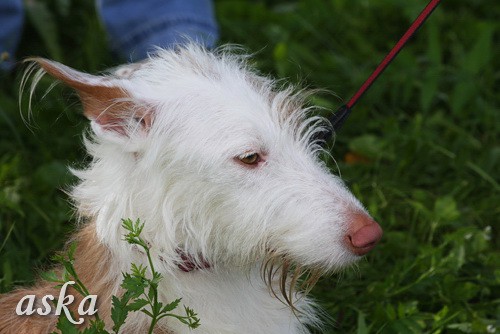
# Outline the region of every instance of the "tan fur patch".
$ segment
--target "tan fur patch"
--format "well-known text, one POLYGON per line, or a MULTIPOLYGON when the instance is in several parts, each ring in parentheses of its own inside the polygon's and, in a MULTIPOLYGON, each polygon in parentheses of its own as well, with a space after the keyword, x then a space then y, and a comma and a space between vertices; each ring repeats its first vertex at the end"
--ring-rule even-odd
MULTIPOLYGON (((97 307, 100 317, 110 324, 111 296, 116 283, 120 276, 110 274, 111 264, 111 252, 96 239, 94 224, 89 224, 76 234, 74 239, 77 243, 74 266, 80 278, 91 294, 97 294, 97 307)), ((57 297, 60 289, 54 287, 57 283, 41 281, 34 286, 26 289, 19 289, 7 294, 0 296, 0 333, 4 334, 19 333, 48 333, 54 330, 58 318, 54 315, 40 316, 36 314, 19 316, 15 312, 17 304, 25 295, 34 294, 39 301, 43 296, 50 294, 57 297)), ((75 300, 71 305, 70 310, 76 316, 78 306, 83 297, 71 287, 66 293, 75 296, 75 300)), ((55 270, 60 272, 60 267, 55 270)), ((88 320, 83 323, 88 325, 88 320)))

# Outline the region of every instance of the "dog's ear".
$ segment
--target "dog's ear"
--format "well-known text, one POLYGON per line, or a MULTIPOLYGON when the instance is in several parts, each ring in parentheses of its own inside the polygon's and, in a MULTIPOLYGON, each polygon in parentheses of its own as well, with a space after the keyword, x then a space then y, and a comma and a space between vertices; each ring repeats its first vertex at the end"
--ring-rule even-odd
POLYGON ((46 72, 76 90, 82 102, 85 116, 92 121, 96 122, 101 128, 125 134, 125 127, 130 124, 130 120, 137 120, 139 125, 145 130, 148 131, 151 125, 152 117, 150 109, 143 106, 139 106, 134 104, 126 88, 127 80, 109 76, 98 76, 80 72, 62 64, 42 58, 32 58, 27 61, 35 61, 46 72))

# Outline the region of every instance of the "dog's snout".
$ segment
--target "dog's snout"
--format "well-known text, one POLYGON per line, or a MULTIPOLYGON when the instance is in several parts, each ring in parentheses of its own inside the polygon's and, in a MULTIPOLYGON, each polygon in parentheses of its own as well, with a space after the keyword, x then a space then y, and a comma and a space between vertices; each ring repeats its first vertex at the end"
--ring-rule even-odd
POLYGON ((382 229, 379 224, 366 214, 364 213, 359 212, 352 214, 350 218, 348 231, 346 237, 346 243, 350 250, 355 254, 360 256, 367 254, 370 250, 374 248, 381 238, 383 234, 382 229))

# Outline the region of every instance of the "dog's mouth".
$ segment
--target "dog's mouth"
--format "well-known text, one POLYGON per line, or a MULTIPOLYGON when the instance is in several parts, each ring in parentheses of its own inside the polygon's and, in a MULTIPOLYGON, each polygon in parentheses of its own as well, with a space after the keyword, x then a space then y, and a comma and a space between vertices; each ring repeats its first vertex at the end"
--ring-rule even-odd
POLYGON ((343 240, 345 256, 344 261, 337 263, 320 263, 322 262, 303 264, 300 260, 296 259, 290 254, 283 253, 273 249, 267 248, 267 253, 261 265, 261 277, 267 286, 271 294, 286 304, 294 311, 300 311, 295 306, 296 302, 308 294, 313 288, 322 276, 341 272, 351 267, 364 255, 374 248, 381 236, 381 229, 377 226, 377 231, 368 233, 369 237, 362 236, 362 242, 352 237, 346 236, 347 240, 343 240), (364 240, 373 239, 369 242, 364 240))

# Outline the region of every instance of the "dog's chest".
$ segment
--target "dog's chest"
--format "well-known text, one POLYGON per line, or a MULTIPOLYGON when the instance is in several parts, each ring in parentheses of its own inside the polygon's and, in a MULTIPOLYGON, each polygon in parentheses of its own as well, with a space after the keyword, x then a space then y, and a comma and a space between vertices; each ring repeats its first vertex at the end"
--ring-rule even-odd
MULTIPOLYGON (((307 332, 297 317, 292 312, 289 306, 283 303, 272 295, 257 272, 248 273, 226 273, 217 275, 198 272, 184 273, 175 284, 169 285, 166 278, 162 297, 167 301, 182 295, 182 304, 191 308, 197 313, 201 324, 197 332, 209 334, 249 333, 285 333, 290 334, 307 332)), ((187 327, 179 322, 170 320, 168 326, 176 334, 192 333, 187 327)), ((297 302, 299 309, 308 310, 311 306, 307 300, 304 298, 297 302)), ((306 318, 300 320, 308 322, 306 318)))

